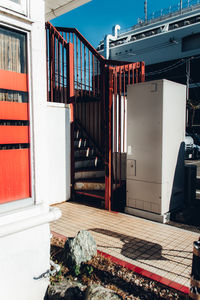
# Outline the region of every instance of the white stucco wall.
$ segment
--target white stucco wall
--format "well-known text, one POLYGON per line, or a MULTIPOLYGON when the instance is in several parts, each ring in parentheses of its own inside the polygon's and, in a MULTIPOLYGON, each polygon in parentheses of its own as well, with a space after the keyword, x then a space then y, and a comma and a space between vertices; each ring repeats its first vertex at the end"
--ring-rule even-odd
POLYGON ((67 143, 63 139, 64 133, 61 129, 65 122, 65 117, 67 109, 53 113, 53 109, 48 107, 46 93, 46 61, 45 38, 45 0, 30 0, 30 5, 27 16, 22 15, 6 9, 0 5, 0 24, 4 26, 10 26, 23 31, 27 32, 29 85, 31 148, 31 171, 32 197, 31 201, 23 200, 0 206, 0 264, 1 268, 0 277, 1 287, 0 298, 8 300, 18 299, 23 300, 43 300, 45 292, 49 282, 49 278, 37 278, 48 270, 50 266, 50 234, 49 223, 54 220, 60 217, 60 211, 49 207, 50 199, 52 203, 55 198, 64 201, 67 197, 67 188, 69 184, 63 185, 67 179, 67 172, 62 171, 64 152, 62 145, 67 143), (54 147, 53 138, 57 138, 58 146, 54 147), (49 135, 51 127, 53 127, 52 136, 49 135), (57 198, 56 195, 60 189, 60 196, 57 198), (58 176, 60 166, 62 174, 58 176), (58 126, 58 132, 56 129, 56 123, 58 126), (60 155, 59 160, 56 155, 60 155), (58 116, 58 124, 56 119, 58 116))
POLYGON ((56 104, 49 103, 47 106, 47 123, 48 127, 47 131, 48 149, 48 189, 45 196, 48 200, 50 204, 53 204, 69 200, 70 196, 70 111, 69 107, 62 104, 56 104))
POLYGON ((49 256, 46 254, 49 253, 49 224, 44 224, 44 225, 26 230, 20 232, 0 239, 1 256, 0 260, 1 268, 0 276, 1 286, 1 299, 11 300, 12 299, 29 300, 44 299, 41 297, 45 294, 48 283, 48 278, 37 279, 41 274, 49 269, 49 256))

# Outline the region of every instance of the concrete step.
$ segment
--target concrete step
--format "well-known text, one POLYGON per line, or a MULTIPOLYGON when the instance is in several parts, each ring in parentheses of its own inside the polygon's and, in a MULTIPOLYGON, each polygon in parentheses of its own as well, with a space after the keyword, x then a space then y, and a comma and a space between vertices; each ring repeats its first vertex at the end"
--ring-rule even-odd
POLYGON ((92 157, 86 157, 80 158, 80 157, 75 159, 75 169, 80 169, 84 168, 97 167, 101 165, 101 160, 96 156, 92 157))
POLYGON ((87 168, 79 170, 75 170, 75 180, 82 179, 95 178, 104 177, 105 175, 105 170, 102 168, 98 168, 92 167, 94 168, 87 169, 87 168))
POLYGON ((84 191, 105 191, 105 182, 101 182, 97 180, 95 183, 95 180, 90 181, 88 180, 81 180, 76 182, 75 183, 75 187, 74 185, 75 190, 84 191))
POLYGON ((95 151, 94 148, 86 147, 84 148, 79 148, 75 149, 74 153, 74 157, 77 158, 82 157, 80 158, 94 156, 95 151))

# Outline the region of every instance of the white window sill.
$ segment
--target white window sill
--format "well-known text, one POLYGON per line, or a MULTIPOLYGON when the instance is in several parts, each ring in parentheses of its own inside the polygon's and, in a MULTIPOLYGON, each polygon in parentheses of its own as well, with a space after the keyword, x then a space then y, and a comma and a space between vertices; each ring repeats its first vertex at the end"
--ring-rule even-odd
POLYGON ((58 219, 61 217, 61 211, 57 208, 44 207, 43 205, 36 205, 29 208, 25 208, 20 211, 14 212, 9 212, 11 213, 3 216, 0 215, 0 237, 4 237, 12 234, 26 230, 43 224, 49 223, 58 219))

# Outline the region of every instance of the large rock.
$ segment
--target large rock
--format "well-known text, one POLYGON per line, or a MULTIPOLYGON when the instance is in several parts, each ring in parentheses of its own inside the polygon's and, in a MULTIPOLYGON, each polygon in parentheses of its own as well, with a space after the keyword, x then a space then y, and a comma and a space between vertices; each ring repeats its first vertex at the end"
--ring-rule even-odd
POLYGON ((88 231, 82 230, 77 234, 77 236, 73 238, 69 238, 66 242, 64 248, 64 262, 69 266, 80 266, 81 264, 90 260, 97 254, 97 248, 96 243, 93 237, 88 231))
POLYGON ((83 284, 76 282, 78 281, 73 281, 65 279, 62 282, 54 284, 55 285, 50 285, 47 291, 47 294, 45 300, 83 300, 84 298, 86 286, 82 285, 83 284))
POLYGON ((85 300, 121 300, 122 298, 113 291, 109 289, 107 289, 100 285, 94 284, 92 284, 92 285, 88 287, 86 291, 85 300))

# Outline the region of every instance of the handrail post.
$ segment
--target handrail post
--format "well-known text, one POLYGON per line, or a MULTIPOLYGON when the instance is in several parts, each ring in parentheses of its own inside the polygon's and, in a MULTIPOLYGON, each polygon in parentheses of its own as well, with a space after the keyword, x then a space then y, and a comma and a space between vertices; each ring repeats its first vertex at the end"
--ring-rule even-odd
POLYGON ((113 160, 112 149, 112 116, 113 94, 113 68, 111 67, 107 67, 107 73, 106 71, 107 79, 106 89, 105 104, 105 209, 111 211, 112 197, 113 192, 112 187, 112 180, 113 174, 112 169, 113 165, 112 160, 113 160))
POLYGON ((74 103, 74 95, 75 97, 74 88, 74 48, 72 43, 68 43, 67 46, 67 102, 70 103, 74 103))
POLYGON ((70 103, 70 119, 71 147, 71 199, 75 198, 74 197, 74 178, 75 174, 74 165, 74 117, 75 119, 74 110, 75 100, 74 81, 74 48, 72 43, 68 43, 67 46, 67 102, 70 103))
POLYGON ((140 77, 141 82, 145 82, 145 63, 143 62, 141 62, 141 79, 140 77))
POLYGON ((50 97, 50 101, 52 102, 56 101, 54 100, 55 94, 55 38, 54 33, 51 29, 51 26, 49 30, 50 32, 50 92, 51 90, 50 97))

